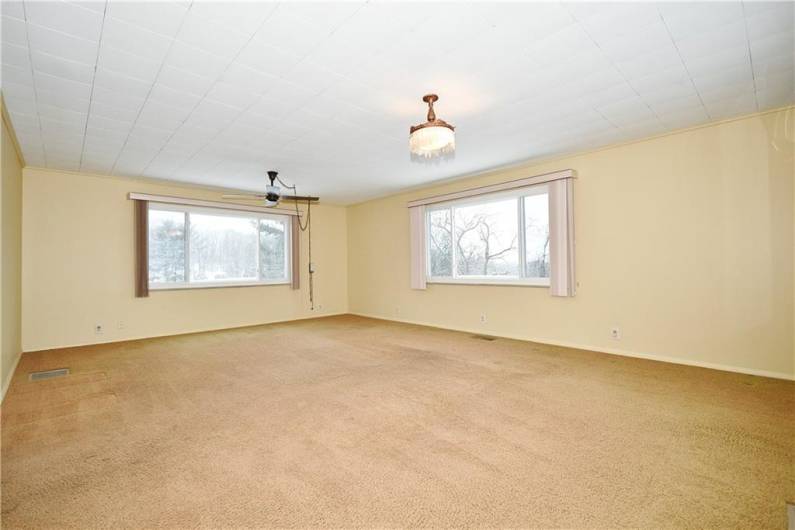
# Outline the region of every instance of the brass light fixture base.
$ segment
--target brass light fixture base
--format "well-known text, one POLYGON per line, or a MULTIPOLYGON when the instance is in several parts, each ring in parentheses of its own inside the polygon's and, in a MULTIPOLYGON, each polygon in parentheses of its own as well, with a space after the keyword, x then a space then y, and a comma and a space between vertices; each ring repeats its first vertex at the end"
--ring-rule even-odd
POLYGON ((410 134, 420 129, 427 127, 445 127, 451 130, 455 130, 454 126, 453 126, 441 119, 437 119, 435 113, 433 105, 440 98, 435 94, 428 94, 422 97, 423 102, 427 103, 429 107, 427 115, 427 121, 424 123, 410 127, 410 134))

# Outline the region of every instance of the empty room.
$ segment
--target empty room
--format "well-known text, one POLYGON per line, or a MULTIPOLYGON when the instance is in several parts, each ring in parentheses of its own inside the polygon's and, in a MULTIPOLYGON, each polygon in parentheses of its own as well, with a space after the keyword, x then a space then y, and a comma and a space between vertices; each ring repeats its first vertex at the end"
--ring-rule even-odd
POLYGON ((795 2, 348 2, 4 0, 0 4, 2 77, 1 304, 0 525, 6 529, 187 528, 611 528, 795 529, 795 2))

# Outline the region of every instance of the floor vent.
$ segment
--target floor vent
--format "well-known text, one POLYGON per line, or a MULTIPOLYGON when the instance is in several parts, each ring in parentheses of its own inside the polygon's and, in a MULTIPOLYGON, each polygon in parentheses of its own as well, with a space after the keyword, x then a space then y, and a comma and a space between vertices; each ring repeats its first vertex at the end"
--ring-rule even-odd
POLYGON ((496 337, 484 335, 474 335, 471 337, 479 340, 490 341, 494 341, 498 338, 496 337))
POLYGON ((29 381, 38 381, 58 377, 68 375, 71 371, 67 368, 63 368, 59 369, 56 369, 44 371, 32 372, 29 375, 29 381))

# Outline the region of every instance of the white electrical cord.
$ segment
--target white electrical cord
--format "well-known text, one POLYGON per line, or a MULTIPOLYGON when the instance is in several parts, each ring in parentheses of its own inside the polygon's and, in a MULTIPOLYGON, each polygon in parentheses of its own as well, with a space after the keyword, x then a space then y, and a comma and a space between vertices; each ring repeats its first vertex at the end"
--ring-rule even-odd
MULTIPOLYGON (((311 224, 311 201, 307 199, 307 219, 304 225, 301 224, 301 219, 300 212, 298 208, 298 200, 293 200, 296 212, 296 218, 301 231, 308 231, 308 255, 309 287, 310 306, 312 311, 314 308, 313 283, 313 275, 314 273, 312 261, 312 247, 311 224)), ((294 197, 297 196, 297 190, 295 185, 286 185, 277 175, 276 180, 285 188, 292 190, 294 197)))

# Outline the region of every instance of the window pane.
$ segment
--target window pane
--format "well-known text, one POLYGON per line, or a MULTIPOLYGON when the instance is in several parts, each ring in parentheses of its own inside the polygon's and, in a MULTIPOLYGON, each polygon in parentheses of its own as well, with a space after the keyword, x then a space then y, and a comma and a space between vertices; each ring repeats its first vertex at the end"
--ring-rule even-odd
POLYGON ((432 211, 429 214, 429 245, 430 273, 432 277, 452 277, 452 254, 451 213, 449 209, 432 211))
POLYGON ((149 283, 172 283, 185 281, 185 214, 181 212, 160 211, 150 209, 148 215, 149 283))
POLYGON ((549 230, 548 193, 524 197, 525 219, 526 277, 534 278, 548 278, 550 269, 549 262, 549 230))
POLYGON ((264 280, 277 280, 286 278, 286 256, 285 252, 286 238, 286 223, 283 221, 268 219, 261 219, 259 226, 260 250, 260 277, 264 280))
POLYGON ((190 281, 203 282, 245 280, 257 280, 257 249, 258 219, 190 213, 190 281))
POLYGON ((516 198, 492 202, 456 207, 454 211, 457 269, 458 276, 519 276, 518 239, 518 203, 516 198))

